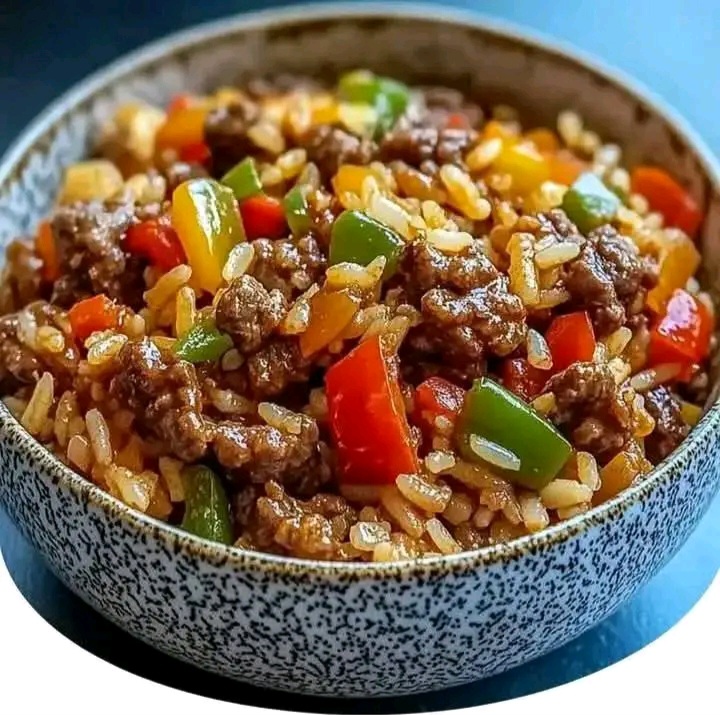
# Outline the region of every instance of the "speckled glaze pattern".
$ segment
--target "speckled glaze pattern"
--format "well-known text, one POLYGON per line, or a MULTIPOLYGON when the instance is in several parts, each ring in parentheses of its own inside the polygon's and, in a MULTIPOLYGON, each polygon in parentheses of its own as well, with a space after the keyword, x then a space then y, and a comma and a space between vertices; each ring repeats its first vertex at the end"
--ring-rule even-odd
MULTIPOLYGON (((119 626, 163 651, 217 673, 262 686, 305 693, 352 696, 400 694, 438 689, 492 675, 530 660, 575 637, 608 615, 653 575, 681 546, 705 511, 720 483, 720 406, 713 404, 681 448, 640 485, 591 513, 512 543, 452 557, 402 564, 336 564, 295 561, 213 545, 135 513, 64 467, 40 446, 0 406, 0 500, 17 525, 69 587, 119 626)), ((31 127, 6 157, 0 169, 0 244, 29 231, 50 209, 64 166, 85 154, 98 121, 118 102, 135 96, 163 103, 178 90, 202 90, 257 71, 333 72, 362 65, 417 81, 433 80, 520 105, 534 123, 549 121, 560 108, 575 106, 600 133, 627 146, 630 161, 649 158, 672 169, 690 188, 708 213, 701 233, 709 274, 720 276, 720 204, 717 167, 709 153, 673 113, 565 52, 481 21, 435 9, 363 7, 302 8, 216 23, 162 42, 119 63, 62 99, 31 127)))

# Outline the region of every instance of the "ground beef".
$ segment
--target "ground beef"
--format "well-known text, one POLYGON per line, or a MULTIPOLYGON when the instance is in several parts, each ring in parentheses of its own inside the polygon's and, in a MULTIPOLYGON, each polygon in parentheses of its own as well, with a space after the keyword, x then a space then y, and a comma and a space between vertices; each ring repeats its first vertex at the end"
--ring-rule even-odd
POLYGON ((260 118, 260 110, 256 102, 244 99, 228 106, 219 107, 210 111, 206 119, 204 130, 205 141, 210 151, 212 172, 213 176, 221 176, 238 163, 252 153, 257 152, 257 148, 247 136, 247 130, 260 118))
POLYGON ((329 182, 342 164, 364 165, 370 163, 373 159, 377 149, 375 143, 367 139, 362 139, 336 126, 324 125, 317 125, 312 127, 300 137, 299 144, 307 150, 308 161, 316 164, 325 182, 329 182))
POLYGON ((3 314, 15 311, 33 301, 42 297, 42 285, 41 274, 42 262, 27 242, 17 240, 10 243, 6 250, 6 261, 0 285, 0 313, 3 314))
POLYGON ((466 99, 462 92, 454 89, 440 86, 425 87, 422 92, 425 106, 427 110, 428 120, 436 126, 445 126, 449 115, 464 115, 469 127, 477 127, 482 123, 483 111, 479 105, 466 99))
POLYGON ((632 436, 632 415, 624 396, 624 391, 616 385, 612 372, 606 365, 593 363, 576 363, 550 378, 544 391, 554 393, 558 409, 552 416, 553 421, 571 438, 578 449, 588 451, 600 458, 611 457, 621 449, 632 436))
POLYGON ((357 519, 355 512, 342 498, 334 495, 320 494, 305 502, 289 496, 281 486, 273 481, 266 484, 266 496, 258 499, 250 536, 251 540, 261 548, 278 545, 288 554, 308 558, 343 558, 342 542, 346 540, 351 526, 357 519))
POLYGON ((398 160, 427 172, 428 166, 448 164, 464 165, 464 156, 477 139, 477 134, 474 130, 451 128, 439 129, 435 126, 408 124, 400 122, 395 128, 384 136, 379 148, 380 161, 389 162, 398 160))
POLYGON ((19 313, 8 314, 0 318, 0 382, 4 389, 11 389, 19 384, 35 384, 46 369, 55 377, 56 393, 70 387, 79 363, 79 353, 70 335, 66 315, 62 310, 44 301, 37 301, 26 306, 23 310, 31 316, 38 328, 46 326, 54 327, 66 335, 66 349, 60 353, 52 353, 32 349, 18 339, 19 313))
POLYGON ((296 494, 307 495, 316 493, 321 486, 329 481, 332 474, 327 458, 327 448, 320 442, 318 427, 315 420, 305 415, 300 415, 301 420, 300 433, 292 434, 268 425, 246 425, 239 422, 219 422, 213 432, 213 448, 219 463, 227 469, 232 470, 231 477, 241 482, 263 483, 274 480, 283 484, 296 494))
POLYGON ((485 286, 498 278, 500 273, 485 253, 481 241, 476 241, 459 253, 449 255, 442 252, 425 241, 415 241, 407 247, 400 268, 402 284, 406 294, 416 301, 420 299, 425 292, 434 288, 446 288, 465 293, 477 287, 485 286))
POLYGON ((219 329, 230 335, 237 349, 243 354, 255 352, 265 343, 287 313, 288 305, 282 293, 276 289, 268 290, 257 280, 248 274, 233 280, 226 290, 222 292, 216 307, 216 322, 219 329))
POLYGON ((565 212, 561 209, 553 209, 545 213, 538 214, 536 218, 539 226, 537 233, 539 238, 550 235, 554 236, 559 240, 570 240, 574 242, 584 243, 584 239, 573 222, 567 216, 565 212))
POLYGON ((54 284, 52 302, 67 308, 79 299, 102 293, 136 310, 143 306, 142 295, 145 285, 142 275, 144 264, 124 253, 121 242, 134 217, 133 207, 128 204, 94 202, 60 206, 53 217, 52 228, 57 249, 61 276, 54 284))
POLYGON ((315 283, 321 281, 325 271, 327 261, 314 236, 310 235, 299 238, 291 238, 276 240, 261 238, 253 241, 255 258, 251 274, 268 290, 278 289, 289 300, 295 297, 315 283))
POLYGON ((656 464, 664 459, 677 448, 687 434, 688 428, 682 417, 680 404, 667 387, 663 386, 658 386, 645 394, 645 406, 650 415, 655 419, 656 425, 654 431, 646 438, 645 443, 646 452, 649 459, 656 464))
POLYGON ((247 358, 246 366, 250 391, 257 398, 280 395, 291 383, 307 382, 309 376, 310 363, 301 354, 297 341, 291 338, 283 339, 278 338, 247 358))
POLYGON ((204 455, 208 438, 208 428, 201 413, 202 397, 194 366, 184 361, 175 361, 164 356, 149 339, 127 342, 119 354, 118 364, 123 366, 111 382, 110 393, 127 404, 136 414, 138 422, 166 443, 170 451, 184 461, 191 462, 198 460, 204 455))
POLYGON ((622 326, 628 317, 643 308, 645 292, 655 285, 657 278, 656 266, 648 259, 640 256, 631 240, 621 235, 611 226, 607 225, 592 231, 588 236, 577 259, 569 263, 563 282, 572 296, 573 305, 590 311, 594 326, 598 335, 605 336, 622 326))
POLYGON ((163 171, 163 175, 167 183, 167 188, 166 192, 168 197, 171 197, 172 193, 180 184, 191 179, 200 178, 204 178, 208 176, 208 171, 200 164, 177 161, 168 165, 163 171))
POLYGON ((476 359, 486 350, 497 356, 507 356, 524 341, 527 329, 525 321, 526 314, 521 299, 509 292, 505 278, 500 277, 487 286, 476 288, 463 295, 459 295, 447 289, 432 289, 423 296, 421 303, 423 319, 449 337, 448 351, 453 351, 451 345, 466 346, 468 360, 476 359))

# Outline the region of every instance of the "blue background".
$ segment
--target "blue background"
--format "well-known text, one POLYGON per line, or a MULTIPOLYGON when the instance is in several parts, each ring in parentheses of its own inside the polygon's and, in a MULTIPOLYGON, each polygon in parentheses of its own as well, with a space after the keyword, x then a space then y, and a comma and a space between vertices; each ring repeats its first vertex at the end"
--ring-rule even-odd
MULTIPOLYGON (((609 619, 584 636, 549 655, 501 676, 438 694, 370 702, 320 700, 272 693, 207 675, 156 652, 129 637, 96 614, 58 583, 0 510, 0 546, 11 574, 29 601, 56 628, 92 652, 139 675, 201 694, 258 706, 329 712, 412 712, 471 706, 519 696, 574 680, 613 663, 646 645, 676 623, 696 602, 714 578, 720 565, 720 499, 716 499, 705 519, 680 552, 657 577, 609 619)), ((713 1, 691 3, 643 0, 631 2, 586 2, 562 0, 506 2, 477 0, 444 4, 472 9, 536 29, 584 49, 630 73, 675 105, 716 151, 720 151, 720 126, 717 103, 720 93, 720 16, 713 1)), ((202 21, 245 10, 278 6, 280 2, 243 2, 239 0, 172 1, 158 4, 131 0, 113 0, 87 4, 65 0, 3 1, 0 11, 0 152, 30 119, 71 84, 121 54, 163 34, 202 21)))

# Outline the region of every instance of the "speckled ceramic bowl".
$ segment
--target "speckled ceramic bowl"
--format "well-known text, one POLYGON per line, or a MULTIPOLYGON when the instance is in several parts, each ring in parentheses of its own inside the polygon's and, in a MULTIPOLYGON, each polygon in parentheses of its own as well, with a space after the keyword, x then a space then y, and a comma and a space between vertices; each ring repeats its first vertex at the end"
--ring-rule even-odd
MULTIPOLYGON (((132 511, 64 467, 31 439, 4 408, 0 408, 0 497, 10 516, 70 589, 122 628, 164 651, 209 670, 258 685, 307 693, 353 696, 398 694, 443 688, 498 673, 547 652, 596 624, 636 591, 675 553, 703 515, 720 482, 720 406, 714 405, 676 453, 641 484, 586 515, 509 544, 419 563, 387 564, 342 564, 307 562, 239 551, 203 541, 132 511)), ((364 4, 276 11, 215 23, 163 41, 125 59, 78 86, 40 117, 13 147, 0 168, 0 244, 29 231, 49 210, 64 167, 86 153, 94 127, 120 101, 136 97, 165 104, 175 91, 206 90, 246 74, 274 70, 319 73, 364 66, 411 80, 445 83, 521 106, 537 123, 551 122, 559 109, 573 106, 604 136, 624 144, 630 161, 648 159, 666 166, 688 186, 708 214, 701 234, 707 269, 720 277, 720 204, 717 162, 677 116, 628 82, 553 44, 528 38, 522 33, 437 9, 377 9, 364 4)))

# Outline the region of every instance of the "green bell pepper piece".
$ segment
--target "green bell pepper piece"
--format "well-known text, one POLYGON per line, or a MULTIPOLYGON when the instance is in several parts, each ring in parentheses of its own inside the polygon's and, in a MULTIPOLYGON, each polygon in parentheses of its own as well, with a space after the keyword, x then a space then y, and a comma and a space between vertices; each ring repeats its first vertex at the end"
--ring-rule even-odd
POLYGON ((339 215, 332 227, 329 255, 329 265, 345 262, 351 262, 365 266, 382 254, 387 260, 383 278, 387 279, 396 272, 400 257, 406 244, 395 231, 360 211, 348 210, 339 215))
POLYGON ((312 223, 309 211, 309 207, 305 192, 304 187, 300 186, 294 186, 285 196, 283 200, 283 208, 287 222, 294 236, 300 236, 306 233, 310 230, 312 223))
POLYGON ((184 467, 182 476, 185 493, 185 513, 181 524, 182 528, 196 535, 209 540, 227 544, 233 543, 233 531, 231 521, 229 502, 220 478, 209 468, 201 465, 184 467))
POLYGON ((222 184, 232 189, 236 199, 240 201, 254 195, 262 192, 262 185, 252 157, 247 157, 232 168, 221 179, 222 184))
POLYGON ((377 76, 370 72, 362 70, 347 73, 340 78, 338 89, 338 96, 342 101, 372 105, 378 113, 378 123, 376 129, 376 139, 390 129, 406 109, 410 98, 410 91, 407 86, 393 79, 377 76))
POLYGON ((212 320, 206 320, 195 325, 184 335, 179 338, 174 347, 174 351, 177 357, 192 363, 196 363, 217 360, 229 349, 233 346, 233 341, 228 335, 219 331, 212 320))
POLYGON ((604 185, 600 178, 591 172, 586 172, 580 176, 565 194, 562 204, 562 208, 568 216, 577 226, 581 232, 586 233, 610 221, 614 218, 621 203, 620 198, 604 185))
POLYGON ((515 454, 520 460, 520 469, 516 471, 502 470, 503 476, 523 486, 534 489, 541 489, 554 479, 573 453, 571 445, 553 426, 519 398, 494 381, 484 377, 475 381, 467 394, 457 423, 456 438, 459 449, 465 458, 471 461, 482 461, 469 446, 469 435, 475 434, 499 445, 515 454))

